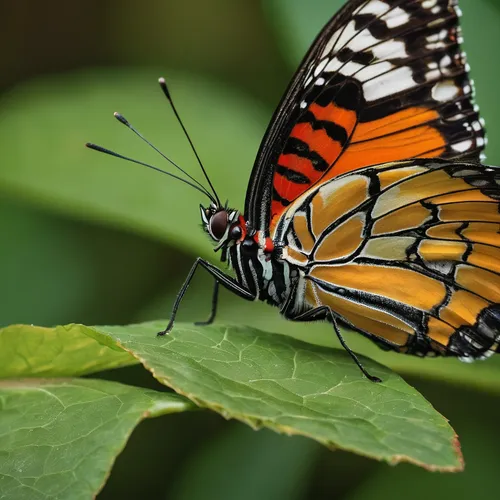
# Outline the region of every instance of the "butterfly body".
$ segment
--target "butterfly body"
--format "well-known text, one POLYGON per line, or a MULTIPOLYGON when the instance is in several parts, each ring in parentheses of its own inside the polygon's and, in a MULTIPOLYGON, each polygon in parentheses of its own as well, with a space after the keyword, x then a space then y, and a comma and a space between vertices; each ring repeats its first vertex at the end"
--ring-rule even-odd
POLYGON ((262 238, 258 232, 250 229, 243 216, 236 211, 225 208, 221 210, 215 204, 205 209, 201 206, 202 219, 205 230, 213 239, 219 243, 218 247, 221 251, 221 261, 227 263, 236 275, 236 282, 250 293, 253 300, 260 300, 277 307, 281 307, 291 292, 298 277, 297 266, 289 263, 282 257, 282 249, 280 244, 276 245, 270 237, 262 238), (219 232, 220 240, 212 228, 212 220, 218 213, 226 218, 223 223, 226 227, 219 232))

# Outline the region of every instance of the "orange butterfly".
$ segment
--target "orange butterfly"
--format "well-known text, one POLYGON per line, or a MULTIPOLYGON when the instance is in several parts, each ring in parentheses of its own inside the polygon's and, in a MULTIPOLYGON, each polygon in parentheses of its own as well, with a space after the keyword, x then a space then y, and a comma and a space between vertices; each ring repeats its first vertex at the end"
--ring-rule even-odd
MULTIPOLYGON (((219 283, 246 300, 262 300, 278 307, 286 318, 297 321, 329 320, 342 344, 367 377, 376 382, 380 379, 367 373, 343 339, 337 324, 347 325, 385 348, 409 354, 455 356, 467 361, 496 352, 500 337, 500 172, 477 163, 485 144, 484 130, 472 98, 473 90, 461 44, 455 0, 349 0, 319 34, 298 70, 272 120, 260 148, 249 183, 244 213, 223 206, 205 173, 211 192, 189 177, 212 202, 200 211, 204 227, 236 274, 234 278, 199 257, 175 302, 170 322, 163 334, 172 329, 177 309, 198 266, 205 268, 215 279, 211 320, 215 317, 219 283)), ((162 86, 173 107, 170 95, 162 80, 162 86)))

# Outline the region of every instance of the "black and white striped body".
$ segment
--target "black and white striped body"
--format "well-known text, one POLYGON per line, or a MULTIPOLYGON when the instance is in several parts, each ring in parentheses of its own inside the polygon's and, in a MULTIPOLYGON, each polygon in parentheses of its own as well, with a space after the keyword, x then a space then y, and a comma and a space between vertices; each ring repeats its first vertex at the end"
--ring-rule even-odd
POLYGON ((287 301, 297 281, 299 276, 297 267, 279 258, 279 251, 276 250, 269 254, 251 237, 247 237, 242 241, 237 243, 228 248, 227 257, 229 265, 235 272, 237 281, 254 295, 256 300, 260 300, 277 307, 282 308, 287 301))

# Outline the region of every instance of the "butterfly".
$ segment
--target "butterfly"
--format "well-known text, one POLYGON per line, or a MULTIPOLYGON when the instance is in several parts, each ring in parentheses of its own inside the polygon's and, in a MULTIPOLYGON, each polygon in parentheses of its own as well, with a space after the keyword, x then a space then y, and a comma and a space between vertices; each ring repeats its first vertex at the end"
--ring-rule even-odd
MULTIPOLYGON (((285 318, 296 321, 329 320, 341 344, 370 381, 381 380, 368 373, 343 338, 339 324, 363 334, 384 349, 420 356, 455 356, 467 362, 496 352, 500 339, 500 170, 480 165, 486 141, 483 123, 474 102, 468 65, 460 46, 462 41, 456 0, 350 0, 325 26, 312 45, 286 91, 265 134, 251 174, 243 212, 222 205, 198 157, 211 191, 192 178, 190 184, 210 198, 209 206, 200 206, 202 224, 234 276, 198 257, 176 299, 166 333, 172 329, 178 308, 196 271, 202 267, 215 279, 210 324, 215 318, 220 284, 246 301, 262 300, 278 308, 285 318)), ((164 80, 159 81, 184 129, 164 80)), ((95 145, 89 147, 128 159, 95 145)), ((133 128, 120 114, 119 120, 133 128)))

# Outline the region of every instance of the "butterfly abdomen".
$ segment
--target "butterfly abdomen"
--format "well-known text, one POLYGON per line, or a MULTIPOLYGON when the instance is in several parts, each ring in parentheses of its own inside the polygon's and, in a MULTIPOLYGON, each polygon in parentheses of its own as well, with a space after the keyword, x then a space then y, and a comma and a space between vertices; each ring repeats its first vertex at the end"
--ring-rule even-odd
POLYGON ((500 305, 496 304, 487 308, 480 313, 474 326, 461 326, 450 338, 448 349, 448 354, 459 357, 462 361, 470 361, 475 359, 487 357, 495 352, 499 353, 500 329, 500 305))

